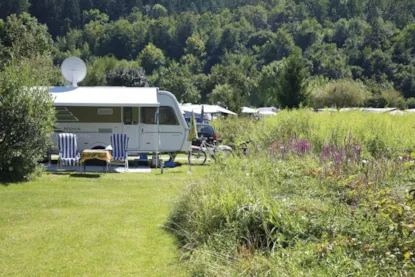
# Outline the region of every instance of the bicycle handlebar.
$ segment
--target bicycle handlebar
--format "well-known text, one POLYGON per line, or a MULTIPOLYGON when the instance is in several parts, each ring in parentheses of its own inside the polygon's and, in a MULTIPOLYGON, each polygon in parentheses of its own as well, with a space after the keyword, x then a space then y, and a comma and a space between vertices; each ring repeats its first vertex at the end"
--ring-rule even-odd
POLYGON ((246 145, 252 142, 253 142, 253 140, 249 140, 244 142, 240 144, 239 145, 239 146, 246 145))

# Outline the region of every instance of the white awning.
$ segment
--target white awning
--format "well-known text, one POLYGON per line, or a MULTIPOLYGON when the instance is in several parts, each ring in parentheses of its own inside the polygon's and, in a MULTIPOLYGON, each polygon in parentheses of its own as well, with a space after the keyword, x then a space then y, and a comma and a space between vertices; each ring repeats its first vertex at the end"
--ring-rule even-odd
POLYGON ((130 106, 157 107, 160 105, 157 98, 157 88, 147 88, 125 87, 51 87, 50 92, 54 99, 54 106, 114 106, 130 106))

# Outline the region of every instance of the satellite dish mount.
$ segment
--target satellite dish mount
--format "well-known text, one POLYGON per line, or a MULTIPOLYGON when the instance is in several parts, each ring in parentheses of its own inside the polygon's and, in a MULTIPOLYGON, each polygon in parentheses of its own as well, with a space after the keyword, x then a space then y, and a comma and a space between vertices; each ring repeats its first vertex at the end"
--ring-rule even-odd
POLYGON ((65 80, 68 82, 69 86, 73 87, 77 87, 79 82, 81 82, 86 76, 87 72, 87 68, 85 64, 80 58, 76 57, 69 57, 64 60, 61 66, 61 72, 65 80))

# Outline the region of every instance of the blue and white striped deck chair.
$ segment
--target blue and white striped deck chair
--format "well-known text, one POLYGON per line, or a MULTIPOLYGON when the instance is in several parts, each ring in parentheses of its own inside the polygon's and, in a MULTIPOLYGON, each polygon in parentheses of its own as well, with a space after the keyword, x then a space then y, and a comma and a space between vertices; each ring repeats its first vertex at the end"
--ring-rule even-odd
POLYGON ((67 133, 63 133, 58 135, 58 144, 59 156, 58 160, 57 169, 60 167, 65 166, 78 166, 79 164, 80 156, 79 152, 77 148, 77 142, 76 135, 74 134, 67 133))
POLYGON ((127 153, 129 138, 126 134, 112 134, 110 139, 111 145, 113 149, 112 152, 113 160, 118 161, 124 161, 125 165, 125 170, 128 171, 128 151, 127 153))

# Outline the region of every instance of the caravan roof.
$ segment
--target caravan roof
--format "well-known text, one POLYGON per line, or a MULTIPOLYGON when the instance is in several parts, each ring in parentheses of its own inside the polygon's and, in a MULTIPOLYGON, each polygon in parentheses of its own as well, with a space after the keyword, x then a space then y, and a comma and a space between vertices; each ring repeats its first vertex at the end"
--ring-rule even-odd
POLYGON ((158 89, 156 88, 117 87, 52 87, 50 90, 51 95, 54 96, 54 106, 98 106, 100 107, 105 106, 130 106, 157 107, 160 105, 158 101, 157 94, 158 89))

